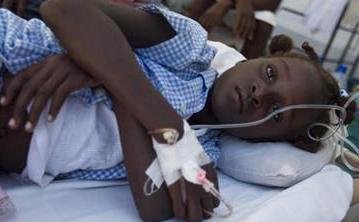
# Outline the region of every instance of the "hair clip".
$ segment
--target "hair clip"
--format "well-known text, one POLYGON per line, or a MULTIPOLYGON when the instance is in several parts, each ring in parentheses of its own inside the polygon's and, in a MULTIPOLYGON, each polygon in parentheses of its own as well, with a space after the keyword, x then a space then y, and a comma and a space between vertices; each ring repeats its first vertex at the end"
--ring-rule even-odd
POLYGON ((349 93, 344 89, 342 87, 339 91, 339 95, 342 97, 349 97, 349 93))

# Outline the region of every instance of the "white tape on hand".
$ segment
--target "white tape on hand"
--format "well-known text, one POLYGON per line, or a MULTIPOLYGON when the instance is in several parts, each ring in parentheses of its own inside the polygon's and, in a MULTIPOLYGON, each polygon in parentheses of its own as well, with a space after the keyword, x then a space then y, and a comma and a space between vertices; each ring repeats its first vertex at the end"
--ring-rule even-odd
MULTIPOLYGON (((174 183, 182 176, 188 181, 193 183, 198 184, 196 177, 198 172, 201 168, 200 167, 209 163, 210 163, 210 158, 206 154, 198 140, 194 132, 186 121, 184 121, 184 135, 178 142, 173 145, 163 144, 158 143, 154 138, 152 138, 154 149, 157 155, 158 163, 164 179, 167 185, 168 186, 174 183)), ((152 168, 151 170, 147 170, 146 173, 155 182, 157 187, 159 181, 157 173, 154 173, 156 167, 151 164, 152 168)))

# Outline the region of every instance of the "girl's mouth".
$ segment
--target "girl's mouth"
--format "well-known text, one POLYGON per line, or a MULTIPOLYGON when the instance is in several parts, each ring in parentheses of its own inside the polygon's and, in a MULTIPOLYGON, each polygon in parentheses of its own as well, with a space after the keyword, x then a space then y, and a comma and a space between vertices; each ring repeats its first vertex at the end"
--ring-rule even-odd
POLYGON ((239 114, 242 114, 243 112, 243 96, 241 90, 238 86, 235 86, 236 95, 236 99, 235 100, 237 104, 238 107, 239 105, 238 111, 239 109, 239 114))

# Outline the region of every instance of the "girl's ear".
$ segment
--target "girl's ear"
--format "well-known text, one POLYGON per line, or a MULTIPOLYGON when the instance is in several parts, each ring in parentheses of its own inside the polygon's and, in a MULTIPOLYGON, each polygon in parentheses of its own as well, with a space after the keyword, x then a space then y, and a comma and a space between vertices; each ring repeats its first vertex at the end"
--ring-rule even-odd
POLYGON ((321 142, 315 141, 314 141, 307 136, 305 131, 304 133, 297 135, 294 139, 290 141, 293 145, 301 149, 305 150, 309 152, 314 153, 318 151, 321 145, 321 142))
MULTIPOLYGON (((301 132, 296 135, 290 142, 295 146, 307 151, 314 153, 318 151, 320 148, 322 143, 319 141, 315 141, 309 138, 307 134, 307 129, 303 130, 301 130, 301 132)), ((319 138, 324 136, 327 131, 327 129, 323 127, 314 127, 310 129, 310 131, 311 135, 315 138, 319 138)), ((329 124, 329 113, 325 112, 321 116, 317 121, 317 122, 322 123, 329 124)))

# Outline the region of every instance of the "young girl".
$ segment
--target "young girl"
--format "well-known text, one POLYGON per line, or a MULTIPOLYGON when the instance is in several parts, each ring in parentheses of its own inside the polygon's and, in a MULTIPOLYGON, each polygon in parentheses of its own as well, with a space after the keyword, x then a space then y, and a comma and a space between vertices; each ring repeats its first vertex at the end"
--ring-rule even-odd
MULTIPOLYGON (((5 96, 0 100, 5 107, 0 110, 0 120, 4 132, 1 141, 0 166, 10 171, 21 171, 25 168, 25 174, 37 182, 47 182, 60 174, 65 177, 92 179, 128 178, 139 213, 144 220, 160 220, 174 216, 191 221, 201 221, 219 203, 199 186, 185 182, 186 202, 182 201, 183 187, 179 181, 167 188, 163 186, 153 195, 148 197, 143 194, 143 186, 147 178, 145 171, 155 157, 150 135, 159 143, 168 143, 161 130, 170 129, 178 133, 181 142, 184 129, 182 118, 187 118, 191 124, 202 123, 212 124, 256 121, 279 107, 295 104, 341 104, 346 99, 339 97, 339 89, 335 80, 316 63, 313 50, 307 45, 303 47, 312 59, 287 52, 290 45, 285 37, 277 38, 271 49, 275 56, 242 62, 227 70, 216 80, 217 72, 208 66, 215 55, 215 50, 207 45, 206 32, 194 21, 161 8, 152 5, 137 9, 123 5, 114 5, 101 1, 50 0, 42 6, 41 11, 44 20, 60 41, 62 48, 50 30, 39 20, 24 21, 5 10, 0 11, 1 56, 6 68, 14 74, 49 55, 66 53, 66 56, 52 56, 14 77, 5 76, 5 96), (80 90, 68 99, 59 113, 62 102, 66 96, 80 88, 90 86, 103 86, 107 91, 97 88, 80 90), (39 115, 51 96, 51 104, 39 119, 39 115), (76 98, 80 98, 87 104, 99 104, 95 106, 86 106, 76 98), (10 118, 8 125, 16 131, 7 131, 5 126, 10 118), (113 118, 118 120, 119 135, 113 118), (31 132, 35 129, 34 134, 26 134, 23 128, 31 132), (25 109, 31 104, 28 116, 25 109), (121 162, 121 143, 124 163, 121 162), (113 104, 113 113, 107 108, 113 104), (111 94, 111 101, 106 93, 111 94)), ((277 115, 270 122, 254 127, 227 131, 243 139, 257 140, 288 141, 308 150, 316 150, 320 144, 309 140, 305 129, 314 122, 328 120, 327 112, 298 110, 277 115)), ((199 139, 214 161, 219 156, 215 141, 219 133, 211 131, 199 139)), ((210 180, 216 181, 214 168, 209 165, 204 167, 210 180)))

